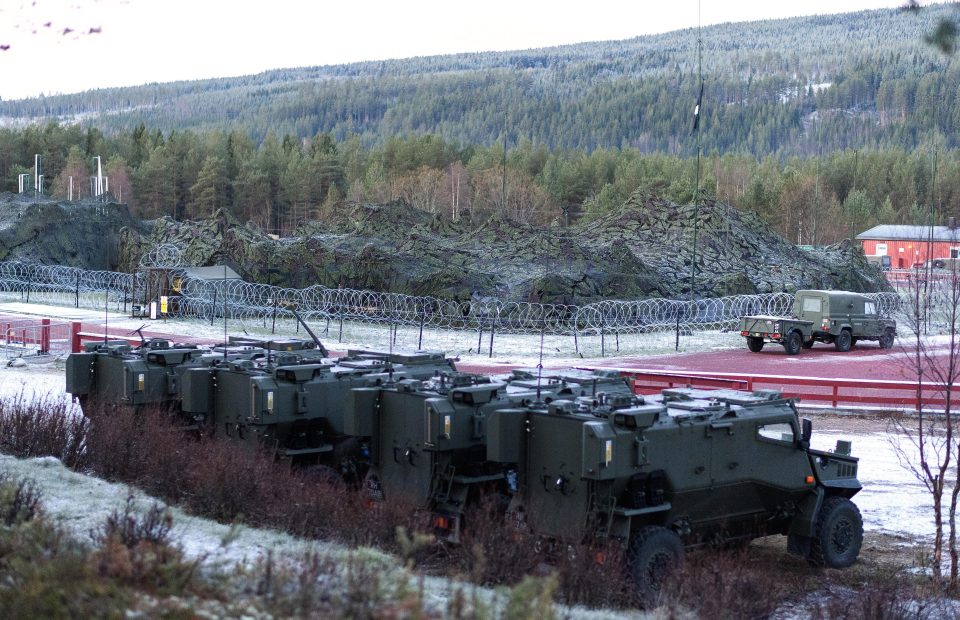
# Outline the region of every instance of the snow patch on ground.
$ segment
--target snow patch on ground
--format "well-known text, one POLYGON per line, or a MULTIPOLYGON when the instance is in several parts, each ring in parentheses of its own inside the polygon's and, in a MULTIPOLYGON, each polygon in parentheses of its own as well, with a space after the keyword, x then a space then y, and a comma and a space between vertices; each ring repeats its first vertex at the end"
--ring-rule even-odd
MULTIPOLYGON (((860 458, 859 477, 864 489, 854 499, 862 513, 867 532, 902 535, 912 541, 928 545, 933 531, 929 494, 913 474, 901 465, 888 432, 843 432, 814 429, 813 447, 824 450, 833 449, 838 439, 853 440, 853 455, 860 458)), ((0 468, 20 477, 34 479, 43 490, 45 508, 80 538, 101 525, 112 511, 122 507, 128 495, 133 495, 139 509, 146 510, 155 501, 136 489, 70 471, 55 459, 21 460, 0 455, 0 468)), ((202 558, 209 567, 249 566, 271 550, 276 555, 301 555, 311 550, 332 554, 349 553, 343 548, 331 544, 298 539, 276 531, 221 524, 190 516, 174 507, 175 540, 190 558, 202 558)), ((476 354, 477 335, 473 333, 471 346, 463 347, 464 335, 438 332, 424 339, 424 347, 459 353, 463 364, 537 367, 540 336, 496 334, 494 359, 489 358, 484 347, 476 354)), ((29 363, 22 367, 0 366, 0 398, 66 399, 63 359, 44 364, 29 363)), ((359 325, 344 330, 343 343, 333 343, 340 326, 313 328, 330 349, 369 348, 364 343, 379 340, 375 335, 388 330, 385 326, 359 325)), ((0 312, 24 312, 103 324, 104 314, 82 309, 0 302, 0 312)), ((223 340, 223 326, 196 320, 179 320, 175 322, 149 321, 148 330, 173 332, 216 341, 223 340)), ((544 353, 552 367, 600 365, 612 359, 571 357, 561 352, 569 349, 568 337, 545 336, 544 353)), ((697 350, 742 347, 742 340, 736 332, 681 337, 684 347, 697 350)), ((450 580, 425 578, 428 599, 441 608, 452 592, 450 580)), ((674 335, 660 336, 644 345, 643 351, 648 354, 674 353, 674 335)), ((106 318, 112 329, 133 331, 145 322, 114 313, 106 318)), ((416 349, 418 333, 400 329, 396 349, 416 349)), ((269 324, 240 324, 242 332, 265 337, 271 333, 269 324)), ((307 336, 289 323, 277 330, 277 337, 307 336)), ((588 612, 579 610, 576 617, 593 618, 621 617, 609 611, 588 612)), ((484 596, 495 597, 493 591, 483 589, 484 596)), ((684 369, 678 366, 657 365, 661 368, 684 369)), ((889 351, 878 356, 889 362, 889 351)), ((902 446, 916 458, 911 446, 902 446)), ((933 337, 930 344, 938 344, 938 337, 933 337)), ((607 337, 607 347, 614 341, 607 337)))

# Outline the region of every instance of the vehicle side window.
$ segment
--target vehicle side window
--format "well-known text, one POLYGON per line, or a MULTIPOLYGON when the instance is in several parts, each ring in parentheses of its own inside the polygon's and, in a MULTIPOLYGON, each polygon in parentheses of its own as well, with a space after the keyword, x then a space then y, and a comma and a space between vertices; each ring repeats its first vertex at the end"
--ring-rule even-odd
POLYGON ((805 312, 821 312, 822 308, 822 302, 820 298, 816 297, 804 297, 802 300, 802 310, 805 312))
POLYGON ((757 432, 758 438, 784 443, 793 444, 795 436, 793 426, 789 423, 784 422, 762 425, 757 427, 757 432))
POLYGON ((864 309, 864 313, 868 315, 876 315, 876 306, 874 302, 865 302, 864 309))

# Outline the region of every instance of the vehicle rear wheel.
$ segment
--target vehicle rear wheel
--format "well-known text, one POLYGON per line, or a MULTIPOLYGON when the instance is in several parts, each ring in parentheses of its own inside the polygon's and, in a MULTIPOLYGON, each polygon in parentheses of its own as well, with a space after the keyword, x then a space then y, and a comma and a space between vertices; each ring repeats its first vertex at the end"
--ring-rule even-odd
POLYGON ((658 526, 648 526, 641 529, 631 540, 628 552, 628 569, 641 599, 645 605, 654 604, 660 593, 665 579, 673 568, 684 560, 684 550, 682 542, 676 533, 664 527, 658 526))
POLYGON ((844 568, 850 566, 857 560, 863 540, 863 524, 860 512, 856 505, 848 499, 836 496, 826 497, 819 513, 815 532, 811 542, 808 560, 813 565, 834 568, 844 568))
POLYGON ((879 345, 881 349, 889 349, 893 347, 894 339, 895 335, 893 330, 888 328, 882 334, 879 339, 879 345))
POLYGON ((784 343, 784 347, 787 354, 792 355, 796 355, 801 351, 803 342, 801 334, 797 331, 793 331, 788 334, 784 343))
POLYGON ((747 337, 747 343, 748 349, 752 352, 756 353, 762 350, 764 345, 764 341, 762 337, 747 337))
POLYGON ((840 352, 845 352, 849 351, 852 345, 852 337, 849 330, 842 330, 835 338, 834 343, 836 350, 840 352))
POLYGON ((311 484, 321 484, 329 487, 340 488, 344 486, 344 480, 338 471, 334 468, 330 466, 322 464, 316 464, 305 466, 302 471, 303 480, 311 484))

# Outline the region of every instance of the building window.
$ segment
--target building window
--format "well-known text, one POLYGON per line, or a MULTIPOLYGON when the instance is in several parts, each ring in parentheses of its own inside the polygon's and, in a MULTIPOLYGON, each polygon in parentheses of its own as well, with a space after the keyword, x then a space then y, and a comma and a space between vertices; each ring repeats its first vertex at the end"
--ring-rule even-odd
POLYGON ((887 243, 876 243, 875 255, 879 256, 887 254, 887 243))

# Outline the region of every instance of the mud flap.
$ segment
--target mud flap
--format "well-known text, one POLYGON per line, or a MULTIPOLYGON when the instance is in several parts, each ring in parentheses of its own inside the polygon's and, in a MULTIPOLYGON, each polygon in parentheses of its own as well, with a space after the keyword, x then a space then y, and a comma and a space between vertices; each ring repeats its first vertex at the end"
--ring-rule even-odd
POLYGON ((794 538, 801 537, 807 539, 807 546, 809 546, 810 539, 815 533, 816 522, 825 494, 824 489, 819 486, 801 503, 800 511, 791 522, 789 530, 790 539, 789 544, 791 548, 794 546, 794 538))
POLYGON ((469 491, 469 485, 454 484, 445 498, 436 500, 434 511, 433 523, 437 536, 450 542, 460 543, 461 529, 463 521, 463 512, 466 505, 469 491))

